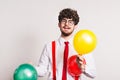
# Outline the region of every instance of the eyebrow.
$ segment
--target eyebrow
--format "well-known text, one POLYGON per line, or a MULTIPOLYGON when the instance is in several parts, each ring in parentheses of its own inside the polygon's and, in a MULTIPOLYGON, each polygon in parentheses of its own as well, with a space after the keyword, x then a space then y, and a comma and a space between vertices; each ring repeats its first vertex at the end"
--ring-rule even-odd
MULTIPOLYGON (((64 18, 63 18, 62 20, 68 20, 64 18)), ((74 21, 71 19, 69 20, 67 21, 74 21)))

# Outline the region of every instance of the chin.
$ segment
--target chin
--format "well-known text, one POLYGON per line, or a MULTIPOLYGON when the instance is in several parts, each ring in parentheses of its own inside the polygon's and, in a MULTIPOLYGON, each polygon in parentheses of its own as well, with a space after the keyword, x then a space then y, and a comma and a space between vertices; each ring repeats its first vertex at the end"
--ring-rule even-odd
POLYGON ((65 36, 69 36, 73 33, 66 33, 62 32, 62 35, 65 36))

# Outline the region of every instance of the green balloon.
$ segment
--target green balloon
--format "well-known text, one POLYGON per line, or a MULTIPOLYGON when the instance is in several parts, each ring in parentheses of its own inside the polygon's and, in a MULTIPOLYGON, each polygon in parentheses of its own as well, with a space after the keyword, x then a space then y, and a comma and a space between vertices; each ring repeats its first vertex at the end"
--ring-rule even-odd
POLYGON ((22 64, 15 70, 14 74, 13 78, 14 76, 14 80, 37 80, 37 75, 38 77, 36 69, 31 65, 29 64, 22 64))

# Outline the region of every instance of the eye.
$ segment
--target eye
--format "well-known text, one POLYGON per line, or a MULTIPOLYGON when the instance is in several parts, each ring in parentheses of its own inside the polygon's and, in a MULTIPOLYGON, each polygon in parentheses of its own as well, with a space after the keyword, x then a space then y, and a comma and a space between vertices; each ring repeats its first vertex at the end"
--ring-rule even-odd
POLYGON ((74 21, 69 21, 69 23, 68 21, 69 25, 73 25, 74 23, 74 21))
POLYGON ((64 23, 68 21, 64 20, 60 21, 63 22, 64 22, 64 23))

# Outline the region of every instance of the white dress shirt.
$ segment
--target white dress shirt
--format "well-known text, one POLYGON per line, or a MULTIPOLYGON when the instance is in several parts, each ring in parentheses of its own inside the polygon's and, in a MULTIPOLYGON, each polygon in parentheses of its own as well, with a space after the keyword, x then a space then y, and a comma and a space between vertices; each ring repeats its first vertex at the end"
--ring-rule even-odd
MULTIPOLYGON (((37 71, 39 76, 45 76, 47 72, 49 73, 48 78, 47 80, 53 80, 52 77, 53 77, 52 64, 52 42, 51 42, 47 44, 46 44, 44 48, 39 61, 38 66, 35 66, 35 67, 37 71)), ((62 80, 62 75, 63 65, 63 61, 64 51, 65 43, 64 45, 65 40, 61 37, 59 39, 55 41, 56 43, 56 80, 62 80)), ((94 60, 92 54, 93 53, 90 53, 82 56, 85 58, 86 62, 86 64, 85 73, 82 74, 79 80, 83 80, 85 79, 81 77, 84 76, 84 75, 88 77, 93 78, 96 76, 96 70, 94 60)), ((78 55, 78 53, 74 50, 73 45, 73 39, 72 37, 69 41, 68 39, 69 43, 69 53, 68 58, 72 56, 73 55, 78 55)), ((67 71, 67 79, 70 80, 75 80, 74 77, 72 77, 67 71)))

